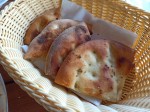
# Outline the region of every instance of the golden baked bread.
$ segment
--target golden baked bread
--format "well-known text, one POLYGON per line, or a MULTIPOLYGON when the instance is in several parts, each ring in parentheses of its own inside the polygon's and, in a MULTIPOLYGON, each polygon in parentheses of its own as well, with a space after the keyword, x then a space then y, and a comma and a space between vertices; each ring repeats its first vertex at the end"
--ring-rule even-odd
POLYGON ((75 26, 73 26, 67 29, 58 36, 54 41, 51 46, 47 56, 46 63, 46 72, 45 70, 46 75, 48 75, 53 79, 54 79, 60 66, 61 66, 61 64, 65 58, 69 53, 70 52, 74 49, 79 45, 87 41, 91 40, 89 31, 88 30, 87 25, 83 22, 75 26))
POLYGON ((24 55, 24 59, 28 59, 33 60, 31 59, 42 57, 46 57, 46 56, 51 45, 54 39, 61 33, 66 29, 70 27, 78 24, 80 22, 68 19, 59 19, 61 20, 57 20, 53 21, 46 26, 43 30, 37 37, 32 40, 29 46, 29 48, 26 54, 24 55))
POLYGON ((61 65, 61 66, 56 76, 55 81, 56 83, 66 87, 74 90, 80 93, 98 98, 102 100, 107 101, 115 102, 119 100, 120 99, 125 80, 130 71, 134 66, 133 62, 134 52, 132 49, 119 43, 114 41, 104 40, 92 40, 85 43, 84 43, 79 46, 67 56, 61 65))
POLYGON ((31 24, 26 32, 26 34, 24 40, 24 44, 29 45, 32 40, 39 34, 41 33, 41 32, 48 24, 49 23, 52 21, 57 19, 58 17, 59 19, 59 14, 56 13, 57 9, 52 9, 47 11, 46 11, 41 15, 36 18, 31 24))

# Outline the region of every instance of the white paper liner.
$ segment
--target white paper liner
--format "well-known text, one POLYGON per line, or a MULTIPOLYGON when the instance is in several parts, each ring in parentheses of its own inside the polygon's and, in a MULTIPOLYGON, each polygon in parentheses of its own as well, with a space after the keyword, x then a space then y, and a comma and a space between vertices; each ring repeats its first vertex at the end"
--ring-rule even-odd
POLYGON ((93 30, 92 28, 93 34, 94 36, 98 36, 106 39, 118 41, 119 42, 126 45, 127 46, 131 47, 133 44, 137 36, 137 34, 135 33, 120 27, 109 22, 95 17, 83 8, 80 6, 74 3, 67 0, 63 0, 62 2, 61 17, 63 19, 71 19, 81 21, 83 21, 89 24, 92 24, 93 26, 93 30))

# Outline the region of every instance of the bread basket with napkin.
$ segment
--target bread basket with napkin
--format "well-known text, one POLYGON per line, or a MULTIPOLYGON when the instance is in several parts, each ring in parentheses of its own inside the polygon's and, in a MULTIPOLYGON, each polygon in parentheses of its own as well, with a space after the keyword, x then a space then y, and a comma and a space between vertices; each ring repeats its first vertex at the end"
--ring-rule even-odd
MULTIPOLYGON (((106 110, 100 106, 96 106, 86 101, 81 99, 77 96, 71 92, 62 87, 55 84, 50 80, 43 75, 38 69, 34 67, 32 63, 23 59, 23 53, 21 47, 23 44, 23 39, 26 32, 33 19, 45 11, 50 9, 55 8, 61 7, 61 2, 63 1, 57 0, 17 0, 12 2, 1 11, 0 18, 0 55, 1 63, 5 69, 17 84, 33 98, 48 111, 79 112, 102 112, 106 110)), ((150 94, 150 46, 150 14, 128 4, 123 1, 119 0, 91 0, 93 1, 85 0, 70 0, 83 7, 94 16, 110 22, 130 31, 134 32, 138 35, 132 47, 135 51, 135 58, 134 56, 135 63, 135 67, 126 81, 124 91, 122 95, 122 99, 116 104, 105 104, 109 107, 119 112, 135 112, 139 111, 142 112, 146 112, 150 111, 150 100, 149 102, 150 94)))

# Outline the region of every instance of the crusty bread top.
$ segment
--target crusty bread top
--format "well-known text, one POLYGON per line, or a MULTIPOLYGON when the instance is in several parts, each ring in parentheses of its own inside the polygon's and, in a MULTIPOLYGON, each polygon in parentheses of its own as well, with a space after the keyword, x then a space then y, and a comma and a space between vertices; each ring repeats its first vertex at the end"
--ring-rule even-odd
POLYGON ((78 24, 80 22, 68 19, 59 19, 61 20, 57 20, 53 21, 46 26, 39 35, 32 40, 29 46, 29 48, 27 52, 24 57, 24 59, 30 59, 30 60, 41 57, 46 57, 47 54, 52 43, 56 37, 66 29, 70 27, 78 24))
POLYGON ((60 66, 61 66, 61 64, 65 58, 69 53, 70 52, 74 49, 79 45, 87 41, 91 40, 90 35, 90 34, 86 25, 84 22, 81 22, 81 23, 75 26, 73 26, 67 29, 63 32, 55 39, 50 48, 49 52, 47 56, 46 63, 46 75, 50 75, 52 79, 53 78, 54 79, 60 66))
POLYGON ((38 16, 31 24, 26 32, 25 39, 24 40, 24 44, 29 45, 32 40, 39 34, 41 33, 41 32, 48 24, 50 22, 57 19, 59 16, 58 14, 55 14, 55 11, 57 11, 57 9, 50 9, 52 10, 48 10, 43 13, 41 14, 43 15, 38 16))
POLYGON ((56 83, 72 89, 81 93, 99 98, 102 100, 112 101, 115 102, 120 99, 122 88, 123 88, 126 77, 134 66, 133 61, 134 53, 132 49, 119 43, 113 41, 103 40, 93 40, 83 44, 78 47, 68 55, 62 64, 56 76, 55 81, 56 83))

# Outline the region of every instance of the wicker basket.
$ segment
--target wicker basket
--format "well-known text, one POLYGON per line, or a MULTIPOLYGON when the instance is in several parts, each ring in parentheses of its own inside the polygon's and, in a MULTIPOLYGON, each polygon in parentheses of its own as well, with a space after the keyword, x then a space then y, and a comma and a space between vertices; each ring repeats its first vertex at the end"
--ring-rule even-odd
MULTIPOLYGON (((16 0, 11 3, 2 10, 0 16, 0 55, 1 63, 5 69, 17 84, 48 111, 56 111, 79 112, 99 112, 99 108, 91 104, 80 99, 75 95, 69 92, 63 88, 59 86, 54 84, 40 73, 31 63, 23 59, 23 54, 21 48, 22 43, 23 45, 23 38, 28 27, 33 19, 46 10, 56 7, 60 6, 60 0, 16 0)), ((84 7, 95 16, 109 21, 122 27, 137 33, 138 34, 138 38, 133 47, 136 51, 135 60, 136 67, 128 79, 126 84, 129 84, 133 77, 132 76, 135 76, 134 82, 132 84, 132 89, 130 85, 126 85, 122 99, 118 104, 112 104, 108 106, 112 107, 120 112, 150 112, 150 14, 127 4, 125 2, 118 0, 71 0, 84 7)))

